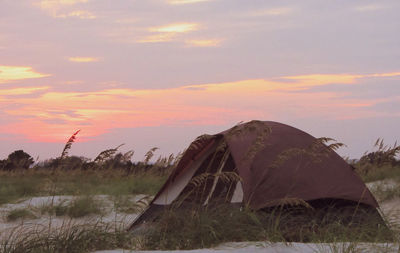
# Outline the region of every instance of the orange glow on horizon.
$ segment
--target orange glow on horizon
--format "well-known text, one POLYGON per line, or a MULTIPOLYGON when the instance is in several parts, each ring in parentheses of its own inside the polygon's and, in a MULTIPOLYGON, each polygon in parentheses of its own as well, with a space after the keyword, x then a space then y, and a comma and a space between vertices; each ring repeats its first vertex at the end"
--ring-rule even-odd
POLYGON ((359 79, 366 78, 379 78, 400 76, 400 72, 363 75, 326 75, 320 74, 292 76, 267 80, 263 79, 245 80, 232 82, 189 85, 174 88, 160 89, 122 89, 118 88, 87 92, 69 92, 51 91, 46 87, 17 88, 0 90, 0 95, 25 94, 41 91, 41 93, 33 97, 19 97, 11 99, 4 98, 0 103, 19 104, 15 109, 10 106, 3 112, 13 118, 18 120, 0 127, 0 132, 22 134, 34 141, 65 141, 65 136, 75 129, 82 129, 82 134, 88 138, 103 134, 115 128, 127 128, 145 126, 180 124, 210 124, 223 123, 230 120, 239 120, 257 118, 275 118, 282 114, 324 118, 341 118, 368 117, 373 114, 368 108, 379 102, 385 102, 385 99, 361 99, 355 98, 335 99, 343 95, 334 92, 300 93, 292 91, 333 83, 347 85, 359 85, 359 79))

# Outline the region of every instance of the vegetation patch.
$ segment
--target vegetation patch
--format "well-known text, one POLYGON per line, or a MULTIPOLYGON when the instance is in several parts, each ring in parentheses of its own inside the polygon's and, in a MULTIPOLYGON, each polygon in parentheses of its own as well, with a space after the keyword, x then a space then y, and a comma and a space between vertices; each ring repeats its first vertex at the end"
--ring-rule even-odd
POLYGON ((158 250, 185 249, 206 248, 214 246, 224 242, 239 241, 302 242, 336 242, 340 241, 363 242, 391 242, 395 239, 391 230, 384 225, 377 225, 376 220, 377 216, 367 213, 360 214, 365 222, 359 222, 355 219, 352 223, 348 221, 349 216, 341 217, 339 212, 332 210, 314 210, 301 207, 277 208, 257 212, 245 209, 233 208, 228 205, 211 208, 195 208, 173 209, 162 212, 146 235, 144 245, 145 249, 158 250))
POLYGON ((57 216, 62 216, 66 215, 68 210, 68 206, 66 203, 66 201, 61 201, 60 203, 54 204, 46 204, 39 207, 40 213, 43 214, 48 214, 52 216, 54 215, 57 216))
POLYGON ((7 159, 0 160, 0 205, 6 203, 10 203, 24 197, 48 196, 63 195, 94 195, 105 194, 119 196, 117 195, 139 194, 154 195, 160 188, 175 165, 179 162, 181 155, 174 156, 173 154, 167 157, 160 157, 154 162, 150 162, 158 148, 152 148, 145 155, 143 161, 134 163, 131 159, 134 153, 133 149, 125 153, 118 152, 118 150, 123 144, 116 147, 102 151, 94 160, 83 157, 75 156, 69 156, 69 151, 76 139, 79 129, 69 138, 60 156, 60 157, 39 162, 35 164, 33 158, 22 150, 15 151, 9 155, 7 159))
POLYGON ((21 209, 14 209, 9 212, 8 213, 6 217, 7 221, 11 222, 14 221, 21 219, 34 219, 38 218, 29 210, 24 208, 19 208, 21 209))
POLYGON ((42 180, 39 175, 32 175, 28 177, 21 176, 14 173, 8 172, 0 173, 0 204, 11 203, 21 198, 27 197, 34 196, 39 193, 41 185, 42 180))
POLYGON ((371 164, 360 164, 359 162, 354 165, 357 169, 357 171, 363 179, 366 182, 370 182, 379 181, 387 179, 391 179, 396 182, 400 183, 400 165, 384 165, 380 166, 371 164))
POLYGON ((71 217, 72 218, 78 218, 86 216, 95 214, 96 215, 100 215, 103 213, 102 208, 102 204, 100 201, 96 200, 93 197, 87 196, 83 197, 81 197, 76 199, 72 201, 71 205, 67 208, 67 215, 71 217))
POLYGON ((147 172, 143 172, 136 174, 127 174, 126 171, 120 170, 109 171, 111 170, 87 171, 81 170, 69 171, 57 170, 53 171, 28 169, 30 170, 10 172, 0 172, 0 204, 12 203, 21 198, 44 196, 69 195, 79 196, 82 195, 99 195, 103 194, 116 196, 123 195, 143 194, 150 195, 155 195, 166 179, 166 175, 160 175, 155 173, 151 170, 147 172))
POLYGON ((107 225, 99 222, 95 224, 73 225, 68 224, 63 226, 55 231, 50 231, 44 228, 37 228, 32 231, 23 227, 19 230, 15 230, 12 235, 0 242, 1 246, 0 253, 55 253, 84 253, 99 250, 105 250, 119 248, 132 248, 135 246, 135 242, 131 235, 122 228, 117 226, 107 225))
POLYGON ((50 215, 61 216, 68 216, 72 218, 78 218, 90 215, 100 215, 104 214, 103 202, 98 200, 91 196, 83 196, 75 199, 68 203, 64 201, 54 205, 52 204, 44 205, 39 208, 41 213, 46 213, 50 215))
POLYGON ((113 196, 112 198, 114 205, 114 207, 118 212, 123 213, 131 214, 134 213, 138 213, 144 210, 147 206, 151 200, 153 198, 150 196, 146 196, 142 198, 137 201, 132 200, 132 197, 128 195, 120 195, 118 196, 113 196))
POLYGON ((378 138, 374 145, 375 151, 365 152, 363 156, 360 159, 351 161, 351 164, 359 175, 363 178, 365 182, 369 182, 381 180, 388 178, 396 181, 400 183, 400 162, 397 158, 400 153, 400 146, 396 143, 392 146, 385 144, 383 139, 378 138))

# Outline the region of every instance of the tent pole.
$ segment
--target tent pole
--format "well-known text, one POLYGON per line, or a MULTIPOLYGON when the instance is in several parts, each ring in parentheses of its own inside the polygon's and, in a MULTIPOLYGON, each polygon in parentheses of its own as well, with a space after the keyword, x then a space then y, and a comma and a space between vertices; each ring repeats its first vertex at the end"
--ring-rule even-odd
POLYGON ((221 172, 229 156, 229 150, 228 147, 224 154, 220 164, 220 166, 217 171, 215 175, 212 187, 204 203, 204 206, 207 205, 216 187, 216 185, 219 179, 219 175, 221 172))

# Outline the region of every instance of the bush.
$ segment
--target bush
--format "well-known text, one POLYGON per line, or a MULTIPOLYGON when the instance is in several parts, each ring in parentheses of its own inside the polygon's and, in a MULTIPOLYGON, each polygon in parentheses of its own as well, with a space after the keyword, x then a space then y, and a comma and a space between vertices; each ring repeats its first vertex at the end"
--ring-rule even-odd
POLYGON ((0 164, 0 170, 12 171, 18 169, 28 169, 34 162, 33 158, 28 154, 22 150, 18 150, 11 153, 6 160, 2 160, 0 164))

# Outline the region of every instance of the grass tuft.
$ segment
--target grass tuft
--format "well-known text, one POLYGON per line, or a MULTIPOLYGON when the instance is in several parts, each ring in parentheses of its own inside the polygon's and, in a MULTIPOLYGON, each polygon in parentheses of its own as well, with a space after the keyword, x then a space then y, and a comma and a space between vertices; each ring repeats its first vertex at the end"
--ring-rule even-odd
POLYGON ((96 214, 94 215, 99 215, 103 214, 102 207, 102 205, 100 201, 96 200, 92 197, 88 196, 86 196, 75 199, 67 209, 67 215, 71 217, 72 218, 78 218, 86 216, 96 214))
POLYGON ((14 209, 7 213, 6 220, 9 222, 15 221, 21 219, 36 219, 37 217, 29 210, 25 208, 21 208, 17 209, 14 209))
POLYGON ((129 214, 138 213, 142 212, 148 205, 151 200, 151 196, 146 196, 142 198, 137 201, 133 201, 131 197, 129 196, 126 195, 122 196, 115 196, 111 199, 113 199, 114 207, 118 212, 129 214))
POLYGON ((61 202, 55 205, 50 204, 48 205, 44 205, 39 208, 42 214, 46 213, 50 215, 61 216, 68 216, 72 218, 78 218, 91 215, 104 215, 104 210, 102 201, 97 200, 90 196, 82 196, 73 200, 70 203, 66 203, 66 201, 61 202))
POLYGON ((60 228, 51 232, 47 228, 39 227, 30 228, 25 227, 21 227, 13 232, 9 237, 0 242, 0 253, 82 253, 90 252, 98 250, 105 250, 119 248, 134 248, 136 242, 129 233, 119 226, 108 225, 103 223, 98 222, 94 224, 87 224, 79 225, 66 223, 60 228))

